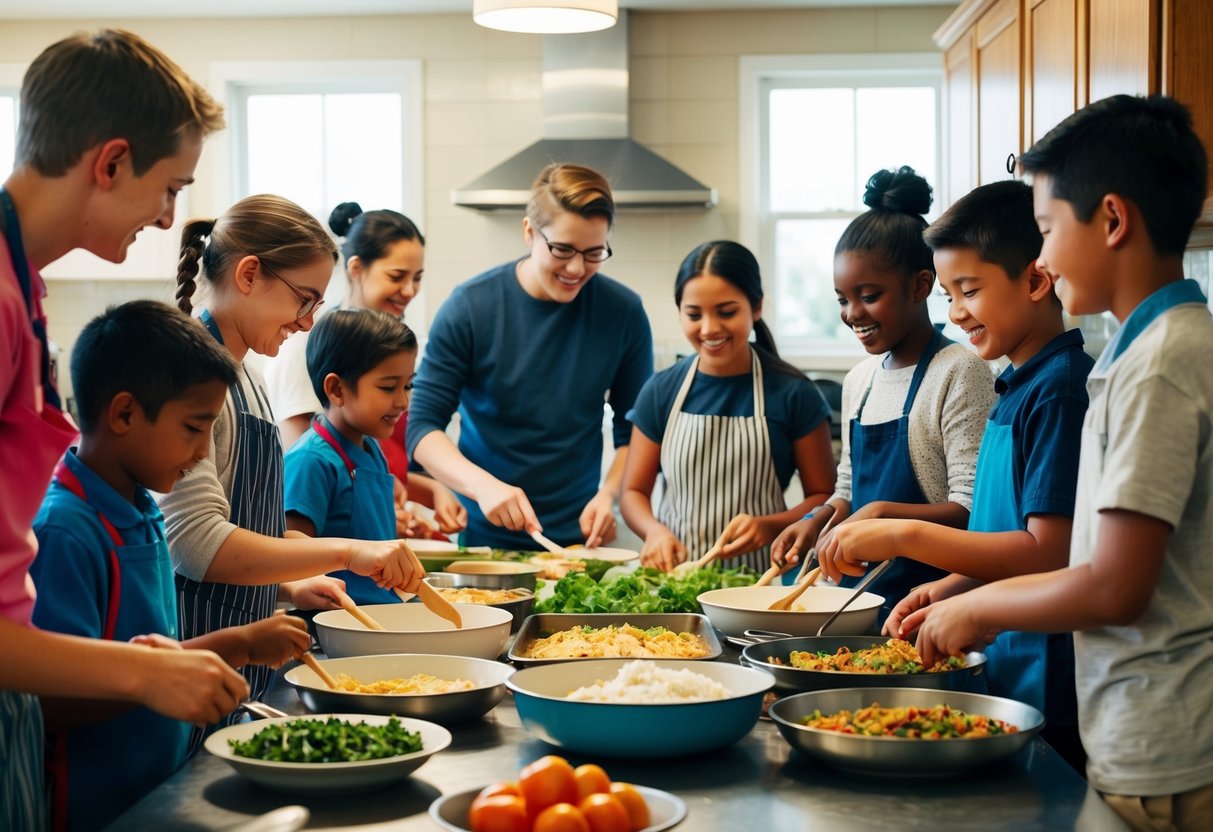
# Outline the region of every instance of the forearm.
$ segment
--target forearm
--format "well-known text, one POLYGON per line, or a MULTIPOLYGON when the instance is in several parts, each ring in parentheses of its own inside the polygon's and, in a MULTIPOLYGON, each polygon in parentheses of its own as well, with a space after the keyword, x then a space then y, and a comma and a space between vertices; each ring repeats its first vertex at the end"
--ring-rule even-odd
POLYGON ((128 702, 137 701, 140 693, 135 675, 116 670, 139 660, 150 648, 119 642, 59 634, 23 626, 0 616, 0 689, 20 691, 50 697, 111 699, 128 702))
POLYGON ((206 649, 214 652, 235 669, 239 669, 248 664, 251 645, 250 633, 247 626, 234 626, 218 629, 181 643, 184 649, 206 649))
POLYGON ((650 494, 634 488, 628 488, 623 490, 619 500, 621 514, 631 530, 642 539, 646 539, 650 534, 665 529, 664 525, 657 519, 653 513, 650 494))
POLYGON ((624 472, 628 456, 629 446, 623 445, 617 447, 611 464, 599 490, 609 492, 613 498, 619 498, 621 491, 624 472))
POLYGON ((885 519, 919 520, 957 529, 967 529, 970 511, 955 502, 917 504, 878 501, 863 507, 864 519, 880 518, 885 519))
POLYGON ((430 508, 434 508, 435 490, 447 488, 431 477, 416 473, 410 472, 408 478, 408 499, 430 508))
POLYGON ((205 574, 206 582, 251 586, 270 584, 298 580, 346 568, 351 553, 348 541, 336 538, 275 538, 236 528, 219 548, 205 574))
POLYGON ((920 520, 905 521, 904 555, 918 561, 986 583, 1017 576, 1056 569, 1061 566, 1054 552, 1045 550, 1034 536, 1025 530, 994 533, 969 531, 920 520))
POLYGON ((771 530, 771 540, 784 529, 803 518, 808 512, 817 510, 825 506, 824 511, 832 514, 836 510, 831 506, 826 506, 826 501, 830 494, 826 493, 811 494, 799 503, 783 512, 763 516, 758 519, 771 530))
POLYGON ((436 479, 454 490, 475 500, 479 491, 488 480, 495 479, 488 472, 468 460, 442 431, 432 431, 419 441, 414 451, 414 459, 436 479))
POLYGON ((972 589, 966 597, 979 612, 980 625, 990 630, 1016 630, 1038 632, 1068 632, 1129 623, 1118 611, 1118 606, 1105 587, 1099 585, 1089 563, 1052 572, 1023 575, 972 589))

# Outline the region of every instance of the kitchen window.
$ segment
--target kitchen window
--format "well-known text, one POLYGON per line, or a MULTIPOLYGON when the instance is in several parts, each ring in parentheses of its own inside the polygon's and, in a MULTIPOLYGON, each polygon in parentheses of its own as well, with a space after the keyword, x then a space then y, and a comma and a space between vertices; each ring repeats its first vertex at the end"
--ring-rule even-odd
MULTIPOLYGON (((832 280, 833 248, 846 225, 863 211, 862 196, 867 179, 878 169, 911 165, 941 196, 941 59, 934 55, 848 55, 777 58, 742 58, 742 120, 741 155, 744 181, 742 231, 763 264, 767 295, 766 316, 783 351, 821 369, 845 369, 864 353, 852 333, 840 323, 832 280)), ((946 322, 946 305, 940 297, 930 300, 934 319, 946 322)), ((929 220, 942 208, 936 202, 929 220)))

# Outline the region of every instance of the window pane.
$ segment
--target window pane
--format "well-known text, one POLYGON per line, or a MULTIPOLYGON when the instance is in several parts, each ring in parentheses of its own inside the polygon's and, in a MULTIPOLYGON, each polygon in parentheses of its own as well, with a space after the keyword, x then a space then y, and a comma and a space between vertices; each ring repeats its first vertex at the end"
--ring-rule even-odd
POLYGON ((833 255, 835 244, 849 221, 845 219, 824 219, 820 220, 782 220, 775 223, 775 276, 778 305, 774 322, 780 335, 792 338, 819 340, 847 339, 853 344, 854 337, 841 322, 833 284, 833 255))
POLYGON ((13 168, 15 153, 16 125, 16 98, 12 96, 0 96, 0 181, 7 179, 13 168))
POLYGON ((324 178, 326 197, 326 212, 340 202, 356 201, 366 210, 386 208, 400 211, 403 207, 402 178, 403 155, 401 95, 385 93, 381 94, 330 94, 325 96, 325 157, 324 178))
POLYGON ((289 198, 317 217, 327 217, 330 206, 326 206, 323 188, 324 136, 323 102, 321 95, 250 95, 247 100, 246 120, 247 128, 247 194, 270 193, 289 198))
POLYGON ((856 90, 856 164, 858 179, 852 189, 859 200, 870 175, 880 169, 893 169, 905 165, 913 167, 935 190, 937 200, 942 195, 936 169, 936 141, 935 90, 931 88, 863 88, 856 90))
POLYGON ((853 210, 859 201, 854 188, 855 143, 854 126, 855 95, 851 88, 772 89, 769 97, 770 141, 769 190, 771 211, 822 211, 853 210))

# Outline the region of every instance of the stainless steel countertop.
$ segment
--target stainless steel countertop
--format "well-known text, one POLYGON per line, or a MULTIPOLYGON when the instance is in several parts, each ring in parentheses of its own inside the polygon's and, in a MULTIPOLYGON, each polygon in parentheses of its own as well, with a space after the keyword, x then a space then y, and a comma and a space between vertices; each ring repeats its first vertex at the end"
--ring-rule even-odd
MULTIPOLYGON (((509 696, 484 719, 451 727, 454 742, 399 785, 343 798, 287 795, 264 790, 244 780, 225 763, 204 751, 112 825, 110 830, 222 830, 284 805, 303 804, 312 811, 308 828, 375 830, 437 830, 426 812, 438 796, 515 778, 520 768, 547 753, 563 754, 575 765, 590 761, 602 764, 612 778, 675 792, 687 803, 688 817, 677 829, 689 832, 757 832, 909 829, 956 830, 1116 830, 1125 828, 1092 789, 1039 737, 1010 762, 950 781, 862 780, 833 770, 794 753, 769 720, 761 720, 750 735, 733 747, 689 759, 624 762, 566 753, 530 736, 522 726, 509 696)), ((266 701, 289 713, 305 713, 301 701, 280 676, 266 701)))

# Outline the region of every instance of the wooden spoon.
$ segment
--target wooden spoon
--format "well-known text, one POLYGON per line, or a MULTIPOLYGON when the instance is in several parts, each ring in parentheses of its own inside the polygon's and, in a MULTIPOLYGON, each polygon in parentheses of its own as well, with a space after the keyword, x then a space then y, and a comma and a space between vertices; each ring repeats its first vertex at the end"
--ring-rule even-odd
POLYGON ((802 582, 798 584, 792 592, 776 601, 768 607, 769 610, 782 611, 786 611, 790 610, 795 601, 817 580, 821 573, 820 567, 815 567, 802 582))
POLYGON ((777 577, 783 574, 784 568, 773 565, 756 581, 755 586, 767 586, 777 577))
POLYGON ((378 622, 358 606, 354 600, 348 595, 341 593, 340 596, 341 607, 361 623, 369 630, 384 630, 385 628, 378 622))
POLYGON ((715 560, 722 554, 725 543, 725 536, 723 534, 708 551, 699 559, 678 564, 674 569, 674 574, 683 575, 700 569, 706 566, 715 560))
MULTIPOLYGON (((419 584, 417 595, 424 605, 432 612, 449 621, 457 628, 462 628, 462 618, 457 609, 432 587, 423 581, 419 584)), ((408 594, 397 587, 395 591, 402 600, 408 601, 408 594)))
POLYGON ((579 560, 578 556, 567 549, 556 544, 538 531, 532 531, 528 533, 542 548, 551 553, 567 559, 579 560))
POLYGON ((300 656, 301 660, 318 675, 331 690, 337 690, 338 686, 332 675, 324 668, 310 651, 305 651, 300 656))

